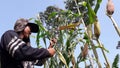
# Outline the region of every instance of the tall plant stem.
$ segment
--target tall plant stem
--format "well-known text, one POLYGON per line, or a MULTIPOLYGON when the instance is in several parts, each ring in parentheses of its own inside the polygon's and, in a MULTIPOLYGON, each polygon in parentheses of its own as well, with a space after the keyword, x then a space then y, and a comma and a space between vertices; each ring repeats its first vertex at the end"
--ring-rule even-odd
MULTIPOLYGON (((85 30, 85 32, 90 40, 91 45, 93 50, 94 56, 95 54, 96 61, 98 65, 99 68, 102 68, 101 63, 99 61, 98 55, 96 50, 95 47, 94 43, 93 43, 92 39, 90 39, 88 35, 87 28, 85 25, 84 21, 81 17, 81 20, 85 30)), ((81 13, 79 9, 79 7, 76 1, 77 0, 74 0, 77 7, 77 9, 80 16, 81 14, 81 13)))
POLYGON ((97 41, 100 47, 104 57, 107 64, 106 68, 110 68, 110 65, 107 58, 105 53, 103 49, 104 47, 99 39, 97 39, 97 41))
MULTIPOLYGON (((111 20, 115 29, 117 32, 120 38, 120 29, 112 16, 113 15, 108 15, 107 13, 107 15, 111 20)), ((115 48, 119 49, 119 45, 118 46, 115 48)), ((119 44, 119 41, 118 43, 119 44)))
POLYGON ((98 54, 96 50, 95 46, 92 40, 90 40, 91 45, 93 50, 94 56, 95 54, 96 61, 98 65, 99 68, 102 68, 101 64, 99 60, 98 54))
POLYGON ((117 24, 114 19, 111 15, 107 15, 111 20, 114 26, 114 27, 116 30, 120 38, 120 30, 117 24))

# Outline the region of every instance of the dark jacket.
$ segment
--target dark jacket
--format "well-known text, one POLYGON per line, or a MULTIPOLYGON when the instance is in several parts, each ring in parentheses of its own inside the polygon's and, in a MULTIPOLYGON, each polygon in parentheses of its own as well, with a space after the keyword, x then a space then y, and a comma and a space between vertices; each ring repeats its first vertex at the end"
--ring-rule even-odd
MULTIPOLYGON (((24 64, 27 62, 32 61, 40 60, 50 57, 50 53, 46 50, 48 49, 41 48, 41 49, 30 47, 32 46, 27 46, 27 44, 23 40, 19 38, 18 34, 14 31, 12 30, 8 30, 10 31, 7 31, 3 34, 1 38, 0 46, 1 56, 0 54, 1 58, 1 68, 25 68, 25 65, 26 65, 26 67, 27 68, 32 68, 28 66, 29 64, 28 65, 24 64)), ((41 63, 37 63, 40 64, 41 66, 41 63)), ((33 62, 32 64, 34 64, 33 62)))

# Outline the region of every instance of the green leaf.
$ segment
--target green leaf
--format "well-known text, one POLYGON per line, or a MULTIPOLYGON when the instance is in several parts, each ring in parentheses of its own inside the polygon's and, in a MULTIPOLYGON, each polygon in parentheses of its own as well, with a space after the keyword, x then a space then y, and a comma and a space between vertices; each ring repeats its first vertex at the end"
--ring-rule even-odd
MULTIPOLYGON (((40 42, 39 44, 40 40, 38 39, 43 38, 44 43, 46 46, 46 38, 45 40, 46 36, 49 36, 49 32, 48 31, 42 24, 39 20, 35 20, 36 24, 37 23, 39 27, 39 32, 37 34, 36 43, 37 41, 37 46, 39 46, 40 42)), ((48 38, 49 40, 49 37, 48 38)))
POLYGON ((63 34, 61 30, 60 32, 60 33, 59 37, 60 35, 59 40, 62 45, 64 43, 63 34))
POLYGON ((36 41, 38 47, 40 43, 38 42, 40 42, 39 38, 40 40, 40 35, 39 37, 40 31, 38 31, 36 41))
POLYGON ((64 51, 64 53, 62 53, 66 61, 67 65, 69 65, 71 60, 70 55, 68 54, 69 53, 64 51))
POLYGON ((118 64, 119 62, 119 54, 117 54, 112 65, 112 68, 119 68, 118 64))
POLYGON ((53 12, 49 15, 48 19, 51 19, 56 16, 57 12, 53 12))
POLYGON ((36 47, 40 48, 44 48, 40 45, 36 47))
POLYGON ((46 38, 44 36, 43 40, 46 48, 47 48, 46 42, 46 38))
POLYGON ((42 24, 39 20, 35 20, 35 21, 38 25, 40 30, 44 31, 48 31, 42 24))
POLYGON ((51 57, 50 62, 50 63, 49 67, 47 65, 47 68, 52 68, 56 68, 56 65, 58 65, 56 59, 55 61, 54 57, 51 57))
POLYGON ((103 0, 97 0, 97 3, 95 7, 94 11, 96 14, 98 10, 102 1, 103 0))
POLYGON ((84 35, 83 39, 88 40, 88 37, 86 33, 84 33, 84 35))
POLYGON ((105 47, 101 47, 98 45, 93 47, 98 48, 100 48, 107 52, 108 53, 109 53, 109 49, 108 51, 105 47))
POLYGON ((30 18, 27 20, 33 20, 35 18, 30 18))
POLYGON ((101 48, 108 53, 109 53, 109 50, 108 50, 104 47, 101 48))
POLYGON ((87 3, 88 14, 89 18, 89 23, 87 24, 93 24, 96 19, 96 15, 94 11, 90 5, 89 0, 87 3))
POLYGON ((70 45, 70 38, 68 38, 66 42, 66 50, 67 52, 70 45))
POLYGON ((65 59, 61 53, 61 52, 57 50, 58 56, 61 61, 65 64, 66 68, 68 68, 68 66, 65 59))

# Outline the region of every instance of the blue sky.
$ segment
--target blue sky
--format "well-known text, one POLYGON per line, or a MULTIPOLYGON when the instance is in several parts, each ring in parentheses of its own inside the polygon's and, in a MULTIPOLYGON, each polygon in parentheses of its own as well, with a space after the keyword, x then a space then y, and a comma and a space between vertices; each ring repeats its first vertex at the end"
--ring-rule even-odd
MULTIPOLYGON (((30 17, 36 18, 37 13, 45 10, 47 6, 53 5, 54 7, 54 5, 60 7, 60 8, 64 8, 63 0, 0 0, 0 38, 1 36, 6 30, 13 29, 14 24, 17 19, 20 18, 32 18, 30 17)), ((118 43, 119 40, 120 42, 120 38, 115 30, 115 29, 111 21, 106 15, 105 13, 106 9, 105 10, 106 6, 107 0, 103 0, 99 10, 97 14, 98 15, 98 19, 100 23, 101 29, 101 34, 100 39, 104 45, 107 50, 108 48, 109 52, 108 54, 107 52, 107 56, 108 58, 110 63, 112 63, 114 58, 116 54, 120 54, 120 49, 117 50, 116 47, 118 43)), ((119 3, 120 5, 120 0, 113 0, 113 2, 115 6, 115 14, 114 12, 113 16, 119 27, 120 27, 120 12, 119 8, 120 10, 119 3)), ((101 62, 105 61, 104 60, 102 55, 100 58, 101 62)), ((98 49, 99 52, 97 52, 101 55, 101 50, 98 49)), ((32 42, 33 45, 36 45, 34 44, 36 43, 32 42)), ((120 65, 119 66, 120 68, 120 65)))
MULTIPOLYGON (((107 53, 108 58, 110 63, 112 63, 115 55, 118 54, 120 54, 120 49, 118 49, 117 51, 116 46, 118 43, 119 40, 120 42, 120 38, 115 30, 115 29, 110 19, 106 16, 106 11, 105 13, 106 9, 106 6, 107 0, 102 0, 102 3, 98 12, 99 13, 97 13, 101 28, 101 34, 100 39, 104 45, 107 50, 108 48, 109 52, 110 53, 107 53)), ((113 15, 113 17, 117 23, 120 28, 120 22, 119 24, 120 20, 119 17, 120 19, 120 9, 119 11, 120 7, 118 7, 120 2, 120 0, 113 0, 114 5, 115 7, 115 11, 113 15)), ((120 61, 119 63, 119 68, 120 66, 120 61)), ((102 62, 102 57, 100 57, 101 59, 102 62)))

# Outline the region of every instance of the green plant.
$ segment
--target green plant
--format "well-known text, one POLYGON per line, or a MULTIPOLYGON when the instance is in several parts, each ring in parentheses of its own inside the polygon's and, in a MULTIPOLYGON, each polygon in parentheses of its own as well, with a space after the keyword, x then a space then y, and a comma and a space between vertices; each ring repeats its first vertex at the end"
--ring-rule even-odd
POLYGON ((115 57, 114 61, 112 65, 112 68, 119 68, 118 64, 119 62, 119 58, 120 60, 119 55, 118 53, 115 57))
MULTIPOLYGON (((89 0, 66 0, 65 5, 66 3, 66 10, 65 10, 52 6, 47 7, 45 12, 41 12, 39 13, 37 18, 35 21, 39 26, 40 30, 37 35, 37 39, 36 40, 38 47, 40 47, 40 43, 39 43, 41 39, 44 41, 46 49, 47 48, 46 43, 47 45, 47 40, 49 40, 54 37, 58 39, 58 41, 54 48, 55 48, 57 53, 56 54, 53 58, 47 60, 46 64, 43 66, 46 68, 71 68, 69 67, 76 68, 80 68, 80 63, 83 63, 83 61, 85 65, 82 66, 87 67, 89 67, 94 68, 95 64, 98 64, 97 65, 97 67, 101 68, 103 67, 100 62, 99 60, 98 51, 97 53, 97 48, 100 48, 103 54, 103 56, 105 59, 106 63, 105 63, 107 68, 110 68, 110 64, 109 63, 106 54, 104 53, 109 51, 105 49, 98 36, 94 35, 95 33, 92 32, 94 31, 92 28, 97 20, 98 23, 97 15, 96 15, 98 10, 100 6, 100 4, 102 0, 93 1, 89 0), (75 52, 77 48, 79 48, 79 52, 77 56, 76 57, 75 52), (98 43, 94 43, 95 40, 98 43), (96 63, 92 63, 95 61, 96 61, 96 63), (91 7, 94 6, 95 6, 95 8, 91 7), (92 53, 89 53, 90 52, 92 53)), ((97 32, 101 30, 97 30, 96 30, 97 32)), ((100 29, 98 26, 96 27, 100 29)), ((100 32, 99 32, 99 36, 100 36, 100 32)))

